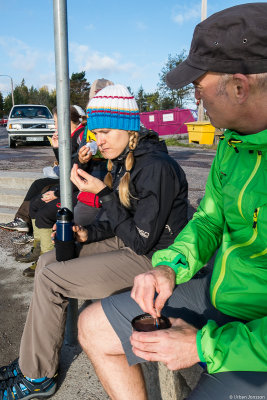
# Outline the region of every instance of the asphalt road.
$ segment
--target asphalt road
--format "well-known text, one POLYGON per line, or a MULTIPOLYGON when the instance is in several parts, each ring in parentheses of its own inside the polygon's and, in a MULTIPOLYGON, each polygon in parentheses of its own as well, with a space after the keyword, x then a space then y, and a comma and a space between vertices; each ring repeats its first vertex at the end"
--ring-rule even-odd
MULTIPOLYGON (((0 367, 7 364, 18 356, 20 339, 32 292, 33 280, 25 278, 21 273, 27 265, 16 262, 13 257, 17 252, 21 252, 21 246, 14 246, 10 239, 18 234, 14 232, 9 232, 0 229, 0 322, 0 367)), ((96 377, 92 366, 81 351, 79 345, 73 347, 64 345, 62 349, 60 368, 60 374, 59 389, 53 399, 58 400, 104 400, 108 399, 96 377)), ((216 151, 203 149, 199 147, 194 148, 176 147, 170 147, 169 152, 180 164, 186 173, 189 185, 189 217, 194 212, 204 194, 205 185, 211 163, 216 151)), ((52 147, 42 146, 21 146, 14 149, 8 149, 7 133, 5 129, 0 127, 0 170, 34 170, 41 172, 43 167, 51 164, 54 159, 52 147)))
POLYGON ((44 146, 43 144, 32 146, 28 145, 24 146, 19 146, 14 149, 8 148, 8 138, 6 128, 0 126, 0 170, 14 170, 18 169, 23 170, 40 169, 42 172, 42 168, 46 166, 51 164, 54 159, 53 152, 50 146, 44 146))

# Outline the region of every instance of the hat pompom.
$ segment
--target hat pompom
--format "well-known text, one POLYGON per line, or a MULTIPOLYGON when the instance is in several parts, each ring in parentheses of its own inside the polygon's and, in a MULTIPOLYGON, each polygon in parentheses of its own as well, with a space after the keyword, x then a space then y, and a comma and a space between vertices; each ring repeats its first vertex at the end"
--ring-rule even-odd
POLYGON ((135 131, 140 131, 140 117, 138 107, 134 97, 125 86, 118 84, 116 85, 108 86, 100 91, 90 100, 87 111, 88 117, 88 128, 89 130, 105 128, 108 129, 117 129, 135 131))

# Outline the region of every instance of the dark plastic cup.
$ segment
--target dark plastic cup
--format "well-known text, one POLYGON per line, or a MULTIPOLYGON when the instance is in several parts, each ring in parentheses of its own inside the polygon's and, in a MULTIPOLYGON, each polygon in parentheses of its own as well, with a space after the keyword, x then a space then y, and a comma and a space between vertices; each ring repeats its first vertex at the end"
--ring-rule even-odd
POLYGON ((141 332, 147 332, 160 330, 165 329, 171 328, 171 324, 168 318, 162 315, 162 316, 158 318, 158 323, 155 322, 155 318, 153 318, 150 314, 146 313, 138 316, 133 319, 131 323, 132 325, 133 330, 141 332))

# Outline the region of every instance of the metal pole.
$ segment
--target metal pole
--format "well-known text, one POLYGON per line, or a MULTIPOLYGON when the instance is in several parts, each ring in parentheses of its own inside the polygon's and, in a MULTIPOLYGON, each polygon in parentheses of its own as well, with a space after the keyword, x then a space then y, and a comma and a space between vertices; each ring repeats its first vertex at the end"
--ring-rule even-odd
POLYGON ((207 18, 207 0, 202 0, 201 15, 201 22, 207 18))
MULTIPOLYGON (((60 195, 61 207, 66 207, 72 211, 73 210, 72 199, 72 185, 70 180, 71 164, 71 140, 70 117, 70 102, 69 79, 68 56, 68 41, 67 18, 67 5, 66 0, 53 0, 54 12, 54 33, 55 53, 56 75, 57 110, 59 145, 59 158, 60 180, 60 195)), ((76 299, 70 299, 68 309, 65 337, 67 344, 75 344, 77 341, 77 330, 78 304, 76 299)))
MULTIPOLYGON (((202 0, 201 11, 201 22, 207 18, 207 0, 202 0)), ((201 99, 198 108, 198 121, 204 121, 204 111, 203 102, 201 99)))
POLYGON ((14 106, 14 97, 13 84, 13 80, 11 76, 7 75, 0 75, 1 76, 5 76, 10 78, 11 82, 11 92, 12 102, 12 106, 14 106))
POLYGON ((11 82, 11 90, 12 102, 13 107, 14 105, 14 97, 13 84, 13 80, 10 76, 11 82))

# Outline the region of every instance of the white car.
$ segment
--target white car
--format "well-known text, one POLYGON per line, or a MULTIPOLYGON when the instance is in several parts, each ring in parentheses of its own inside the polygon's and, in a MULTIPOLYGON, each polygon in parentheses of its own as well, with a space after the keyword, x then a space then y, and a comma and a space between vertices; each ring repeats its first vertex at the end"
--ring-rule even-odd
POLYGON ((23 143, 28 142, 48 142, 47 136, 52 136, 55 131, 55 126, 54 122, 53 117, 50 111, 46 106, 42 105, 16 105, 12 107, 10 112, 7 124, 8 137, 9 141, 9 147, 15 147, 17 142, 23 143))

